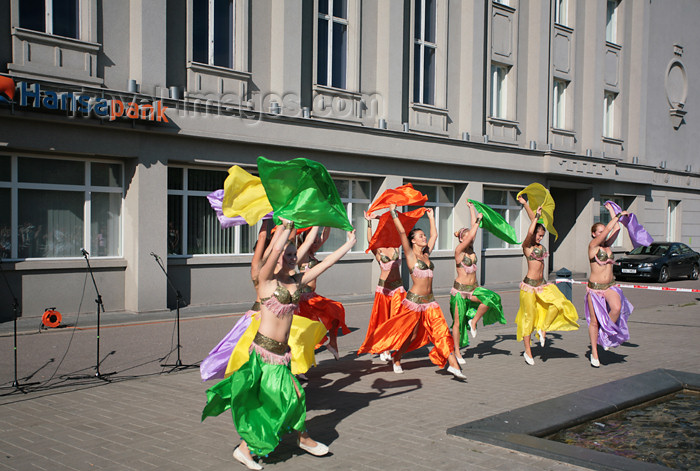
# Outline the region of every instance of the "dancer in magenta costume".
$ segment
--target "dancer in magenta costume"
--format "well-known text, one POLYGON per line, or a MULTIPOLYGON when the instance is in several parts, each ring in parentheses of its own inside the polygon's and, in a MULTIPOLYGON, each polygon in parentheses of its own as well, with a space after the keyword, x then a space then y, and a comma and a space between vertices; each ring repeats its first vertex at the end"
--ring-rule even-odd
POLYGON ((591 266, 591 271, 585 297, 585 312, 591 344, 591 353, 590 360, 592 367, 600 367, 597 345, 601 345, 606 350, 620 345, 629 339, 629 332, 627 321, 633 310, 632 304, 627 300, 619 286, 613 286, 614 282, 613 270, 614 256, 610 247, 619 235, 620 230, 619 221, 620 217, 628 214, 625 210, 615 214, 611 205, 605 204, 611 215, 611 221, 606 225, 599 222, 593 225, 591 229, 591 235, 593 239, 588 245, 588 255, 591 266))

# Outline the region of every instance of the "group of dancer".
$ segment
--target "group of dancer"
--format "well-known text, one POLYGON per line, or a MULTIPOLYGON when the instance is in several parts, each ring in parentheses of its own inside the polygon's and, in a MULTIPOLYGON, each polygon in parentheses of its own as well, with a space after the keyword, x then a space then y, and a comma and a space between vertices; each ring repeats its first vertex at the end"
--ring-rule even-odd
MULTIPOLYGON (((305 426, 306 408, 304 391, 299 381, 315 362, 314 351, 327 341, 326 349, 339 360, 338 332, 349 333, 342 304, 316 294, 316 280, 356 244, 355 231, 348 231, 346 243, 320 261, 314 256, 328 237, 328 228, 313 227, 303 232, 296 230, 292 221, 280 217, 281 224, 273 229, 269 223, 263 223, 252 259, 251 278, 257 294, 257 301, 201 364, 202 379, 223 379, 207 391, 207 403, 202 414, 202 420, 230 409, 241 441, 233 453, 234 458, 250 469, 263 469, 254 456, 263 457, 276 448, 283 433, 296 432, 298 447, 316 456, 326 455, 329 447, 310 438, 305 426)), ((477 333, 478 324, 506 323, 499 294, 478 285, 474 242, 484 215, 468 200, 471 224, 454 233, 458 241, 454 253, 456 276, 450 295, 452 324, 450 328, 432 290, 434 267, 429 257, 438 238, 433 210, 425 209, 429 225, 429 234, 412 226, 407 230, 394 203, 388 205, 391 224, 399 237, 400 246, 373 246, 371 250, 380 267, 380 275, 366 336, 357 353, 372 353, 391 363, 395 374, 403 373, 401 361, 405 354, 431 343, 430 361, 458 380, 467 379, 460 366, 466 364, 461 351, 477 333), (401 274, 401 250, 412 280, 409 290, 404 290, 401 274)), ((520 286, 520 306, 516 316, 517 340, 524 342, 523 358, 528 365, 534 365, 530 336, 535 332, 543 346, 547 331, 571 331, 579 328, 577 310, 554 284, 547 283, 544 278, 545 258, 549 255, 542 242, 547 230, 541 222, 542 206, 533 208, 523 196, 518 196, 531 222, 521 248, 527 262, 527 274, 520 286)), ((628 214, 605 204, 611 214, 610 224, 594 224, 588 249, 591 272, 585 299, 585 311, 591 342, 590 365, 600 367, 597 345, 607 348, 618 346, 629 338, 626 320, 633 309, 619 288, 613 285, 611 245, 620 233, 619 218, 628 214)), ((365 213, 368 241, 373 238, 372 221, 380 217, 375 213, 365 213)))

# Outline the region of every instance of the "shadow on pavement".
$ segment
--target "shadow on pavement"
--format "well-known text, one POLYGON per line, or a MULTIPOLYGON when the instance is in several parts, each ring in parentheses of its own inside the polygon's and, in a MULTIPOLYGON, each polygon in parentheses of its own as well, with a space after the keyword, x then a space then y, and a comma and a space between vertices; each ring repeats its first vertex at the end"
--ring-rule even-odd
MULTIPOLYGON (((354 359, 353 368, 343 377, 337 380, 330 380, 323 378, 317 378, 315 374, 334 373, 339 372, 329 367, 337 362, 324 362, 326 367, 320 367, 310 375, 310 380, 305 387, 307 410, 317 410, 330 411, 325 414, 316 416, 306 422, 310 436, 330 446, 339 436, 336 427, 343 420, 365 408, 373 401, 400 395, 421 389, 423 385, 419 379, 407 378, 401 378, 393 381, 382 378, 375 379, 371 386, 372 392, 355 392, 346 390, 367 375, 386 371, 388 365, 373 363, 372 359, 362 360, 354 359)), ((306 454, 296 445, 296 434, 286 434, 275 451, 274 455, 263 459, 264 463, 277 463, 286 461, 295 456, 306 454)))

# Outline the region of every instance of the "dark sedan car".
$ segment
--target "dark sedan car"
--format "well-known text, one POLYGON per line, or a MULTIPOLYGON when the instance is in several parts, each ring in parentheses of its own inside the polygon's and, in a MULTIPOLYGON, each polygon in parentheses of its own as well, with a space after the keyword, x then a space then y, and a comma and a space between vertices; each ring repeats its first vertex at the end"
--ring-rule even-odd
POLYGON ((685 244, 672 242, 655 242, 648 246, 638 247, 626 254, 613 268, 615 278, 619 280, 626 278, 644 278, 664 283, 673 278, 686 276, 690 279, 697 281, 700 269, 700 254, 694 251, 685 244))

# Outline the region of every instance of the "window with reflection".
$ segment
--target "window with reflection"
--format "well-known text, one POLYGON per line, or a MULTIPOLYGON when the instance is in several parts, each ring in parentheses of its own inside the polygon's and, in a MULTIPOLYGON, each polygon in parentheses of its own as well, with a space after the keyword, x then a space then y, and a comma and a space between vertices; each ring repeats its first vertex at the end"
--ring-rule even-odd
POLYGON ((0 169, 5 170, 0 180, 0 247, 3 258, 23 259, 81 257, 83 248, 89 251, 91 257, 121 257, 122 248, 123 164, 114 162, 51 159, 14 156, 0 158, 0 169), (17 216, 13 227, 12 215, 17 216), (11 198, 14 191, 17 198, 11 198))
POLYGON ((252 227, 246 224, 223 229, 214 210, 210 206, 207 195, 222 188, 228 174, 227 170, 216 170, 178 167, 168 167, 168 254, 175 256, 234 254, 249 254, 253 252, 261 222, 252 227))
MULTIPOLYGON (((493 188, 485 188, 483 202, 502 216, 515 230, 516 240, 522 240, 523 235, 521 229, 521 219, 523 211, 522 206, 518 202, 516 196, 518 191, 514 190, 493 188)), ((486 249, 516 248, 520 245, 511 244, 506 242, 487 231, 482 231, 483 237, 483 247, 486 249)))
POLYGON ((80 0, 21 0, 19 3, 19 9, 20 27, 53 35, 77 39, 79 39, 79 22, 80 0))
MULTIPOLYGON (((366 223, 364 219, 364 211, 366 211, 371 201, 371 186, 369 180, 351 179, 345 179, 333 178, 341 200, 346 210, 350 222, 356 230, 357 242, 351 251, 359 252, 364 251, 367 246, 366 227, 366 223)), ((320 250, 327 253, 340 247, 347 239, 347 233, 341 229, 333 228, 332 227, 329 238, 320 250)))
MULTIPOLYGON (((451 250, 454 248, 453 241, 453 235, 454 231, 453 222, 453 213, 455 201, 455 193, 454 186, 450 185, 437 185, 427 184, 423 182, 418 183, 412 182, 413 187, 429 198, 424 206, 433 209, 438 233, 438 238, 435 248, 437 250, 451 250)), ((428 238, 430 237, 430 228, 428 216, 424 215, 416 224, 415 227, 422 229, 428 238)), ((407 212, 417 207, 407 207, 407 212)))
POLYGON ((348 0, 318 0, 317 25, 317 84, 342 89, 346 89, 347 83, 348 26, 348 0))
POLYGON ((235 8, 235 0, 192 0, 192 60, 200 63, 229 68, 234 68, 235 8))
POLYGON ((437 42, 436 38, 437 20, 437 0, 414 0, 414 41, 413 102, 431 105, 435 104, 437 42))

